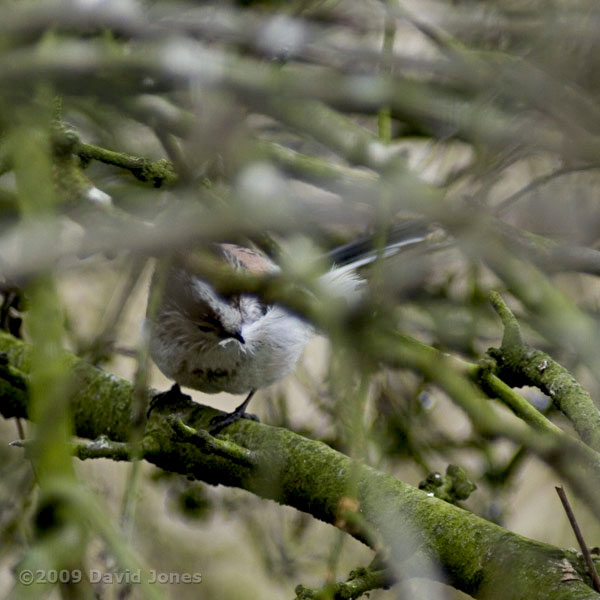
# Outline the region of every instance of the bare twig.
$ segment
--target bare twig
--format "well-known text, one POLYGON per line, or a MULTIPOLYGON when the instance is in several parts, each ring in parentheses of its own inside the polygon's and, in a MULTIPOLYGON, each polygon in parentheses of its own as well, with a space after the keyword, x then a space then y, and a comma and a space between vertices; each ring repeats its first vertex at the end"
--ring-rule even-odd
POLYGON ((515 204, 519 200, 536 189, 563 175, 568 175, 573 173, 591 170, 600 168, 600 164, 583 164, 585 165, 563 167, 541 176, 529 182, 529 183, 501 201, 495 208, 495 215, 501 216, 515 204))
POLYGON ((576 537, 584 557, 588 572, 592 579, 596 591, 600 592, 600 578, 597 572, 589 549, 584 539, 580 528, 578 524, 563 487, 557 485, 556 490, 576 537))

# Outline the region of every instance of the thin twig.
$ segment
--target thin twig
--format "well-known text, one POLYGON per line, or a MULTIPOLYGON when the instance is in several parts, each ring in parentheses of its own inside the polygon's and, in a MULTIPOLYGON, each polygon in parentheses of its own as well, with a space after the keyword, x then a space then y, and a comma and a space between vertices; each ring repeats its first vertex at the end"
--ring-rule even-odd
POLYGON ((589 170, 598 169, 600 165, 595 163, 573 166, 563 167, 549 173, 543 175, 531 181, 526 185, 500 202, 494 209, 496 216, 501 216, 516 202, 521 198, 526 195, 556 178, 566 175, 589 170))
POLYGON ((569 502, 567 498, 565 490, 562 486, 556 486, 555 488, 561 501, 584 557, 588 571, 593 581, 595 591, 600 592, 600 578, 597 572, 589 549, 584 539, 581 531, 569 502))

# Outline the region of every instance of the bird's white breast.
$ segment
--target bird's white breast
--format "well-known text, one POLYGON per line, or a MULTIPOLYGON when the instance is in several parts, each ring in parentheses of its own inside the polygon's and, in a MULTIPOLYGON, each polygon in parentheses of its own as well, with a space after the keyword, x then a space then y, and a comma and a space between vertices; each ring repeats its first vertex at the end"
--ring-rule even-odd
POLYGON ((152 338, 151 351, 154 360, 163 373, 181 385, 209 393, 217 393, 223 391, 230 393, 245 393, 251 390, 268 386, 289 374, 293 369, 313 331, 311 325, 275 305, 261 318, 243 325, 241 331, 245 344, 233 339, 224 340, 207 348, 191 343, 183 343, 180 337, 171 334, 161 335, 156 331, 152 338))

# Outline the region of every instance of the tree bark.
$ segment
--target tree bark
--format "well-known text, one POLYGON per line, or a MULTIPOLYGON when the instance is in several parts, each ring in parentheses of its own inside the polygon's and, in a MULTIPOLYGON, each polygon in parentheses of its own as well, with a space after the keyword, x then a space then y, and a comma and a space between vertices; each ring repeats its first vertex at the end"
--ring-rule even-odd
MULTIPOLYGON (((159 467, 210 483, 243 488, 262 497, 294 507, 340 528, 379 551, 384 551, 395 575, 404 578, 423 576, 437 578, 477 598, 488 600, 538 599, 551 600, 590 600, 600 598, 593 590, 581 558, 573 552, 519 536, 469 512, 440 500, 389 475, 357 462, 319 442, 307 439, 288 430, 244 420, 231 426, 217 439, 206 433, 209 421, 218 411, 181 398, 156 407, 150 414, 142 441, 129 453, 123 450, 132 429, 132 388, 129 383, 92 366, 65 351, 62 358, 65 368, 73 374, 72 410, 74 433, 80 437, 92 439, 104 436, 115 442, 113 454, 110 442, 101 445, 102 455, 122 460, 137 455, 159 467)), ((5 358, 0 365, 0 413, 5 417, 27 417, 27 381, 30 371, 31 346, 0 331, 0 350, 5 358)), ((87 453, 85 445, 79 453, 82 458, 96 456, 92 445, 87 453)))

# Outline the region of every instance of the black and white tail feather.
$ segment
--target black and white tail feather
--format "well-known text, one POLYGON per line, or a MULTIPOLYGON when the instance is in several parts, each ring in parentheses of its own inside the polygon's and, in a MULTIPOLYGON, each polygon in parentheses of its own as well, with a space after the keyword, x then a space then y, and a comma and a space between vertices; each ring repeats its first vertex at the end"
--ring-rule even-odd
POLYGON ((332 270, 321 277, 329 291, 338 296, 346 297, 350 303, 361 297, 360 288, 364 285, 364 281, 358 273, 358 269, 366 266, 380 259, 385 259, 391 257, 408 248, 420 244, 426 240, 431 233, 431 223, 417 218, 401 222, 390 229, 385 236, 385 245, 381 246, 381 234, 363 236, 331 250, 325 255, 332 265, 332 270))

